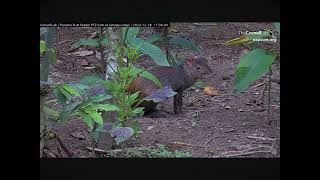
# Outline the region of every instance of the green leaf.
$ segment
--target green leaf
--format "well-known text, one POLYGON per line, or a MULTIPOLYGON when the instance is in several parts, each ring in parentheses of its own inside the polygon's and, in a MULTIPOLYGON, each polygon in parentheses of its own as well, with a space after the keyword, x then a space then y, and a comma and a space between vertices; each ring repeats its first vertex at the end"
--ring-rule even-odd
POLYGON ((93 106, 96 110, 99 109, 99 110, 108 111, 120 111, 120 109, 117 105, 107 104, 97 104, 93 106))
POLYGON ((129 96, 128 101, 129 104, 131 105, 135 103, 135 102, 139 100, 140 99, 137 99, 140 93, 139 91, 137 92, 133 93, 135 94, 129 95, 127 96, 129 96))
POLYGON ((59 86, 58 90, 60 90, 58 91, 62 93, 61 94, 66 98, 64 99, 68 100, 72 98, 72 95, 61 86, 59 86))
POLYGON ((46 115, 51 118, 57 120, 58 120, 58 118, 60 114, 60 112, 48 107, 49 106, 44 106, 43 109, 46 115))
POLYGON ((71 85, 66 84, 61 87, 64 89, 72 95, 75 96, 81 96, 77 89, 71 86, 71 85))
POLYGON ((101 38, 100 44, 106 47, 107 46, 109 45, 109 38, 107 34, 108 33, 106 33, 103 38, 102 40, 101 38))
POLYGON ((80 39, 80 40, 72 45, 72 48, 77 48, 81 46, 97 47, 99 46, 99 44, 97 40, 93 39, 80 39))
POLYGON ((176 58, 172 51, 170 50, 167 52, 169 53, 169 57, 170 61, 172 64, 173 65, 177 65, 177 63, 178 63, 176 58))
POLYGON ((108 89, 112 91, 113 91, 115 87, 114 88, 114 84, 110 81, 108 80, 105 80, 101 81, 102 86, 103 85, 108 89))
POLYGON ((133 67, 133 72, 135 75, 139 75, 138 74, 143 77, 153 81, 158 87, 162 88, 162 85, 158 78, 154 76, 154 75, 149 72, 139 68, 133 67))
POLYGON ((94 101, 95 103, 104 101, 112 98, 112 96, 107 94, 100 94, 102 95, 98 95, 91 98, 93 103, 94 101))
POLYGON ((138 27, 129 27, 128 30, 126 38, 127 42, 130 41, 138 35, 139 33, 140 28, 138 27))
POLYGON ((128 127, 129 127, 133 129, 134 131, 134 135, 141 133, 141 128, 140 130, 139 122, 135 120, 131 120, 130 122, 129 120, 128 127))
POLYGON ((40 56, 42 57, 44 53, 46 50, 46 45, 45 41, 41 40, 40 41, 40 56))
POLYGON ((88 126, 90 129, 93 129, 93 120, 89 114, 83 111, 79 111, 77 112, 78 114, 82 119, 88 126))
POLYGON ((59 103, 63 105, 64 107, 66 104, 67 98, 64 96, 60 89, 60 87, 56 87, 58 88, 55 88, 54 92, 55 96, 59 103))
POLYGON ((173 37, 169 39, 169 44, 172 45, 176 45, 180 46, 184 48, 187 48, 195 52, 200 52, 200 50, 193 42, 183 38, 173 37))
POLYGON ((84 108, 84 110, 94 121, 100 125, 103 125, 103 120, 99 113, 92 107, 90 106, 86 108, 84 108))
POLYGON ((92 86, 101 81, 103 80, 97 75, 88 75, 90 76, 85 76, 79 81, 79 85, 80 84, 88 86, 92 86))
POLYGON ((135 108, 132 112, 135 114, 139 114, 143 112, 144 108, 145 107, 137 107, 139 108, 135 108))
POLYGON ((280 22, 275 22, 274 25, 277 32, 280 33, 280 22))
POLYGON ((170 66, 170 65, 167 60, 166 56, 159 47, 156 46, 150 43, 139 38, 134 38, 130 40, 128 40, 128 42, 129 46, 134 47, 139 47, 139 49, 142 53, 147 55, 151 57, 158 65, 163 66, 170 66))
POLYGON ((155 35, 151 35, 147 38, 144 40, 150 43, 153 43, 157 41, 161 41, 165 39, 164 38, 163 35, 159 34, 153 34, 155 35))
POLYGON ((49 56, 49 60, 50 64, 55 64, 56 60, 57 59, 55 50, 51 48, 50 51, 49 56))
POLYGON ((239 92, 242 91, 248 87, 251 83, 259 78, 265 73, 268 71, 271 65, 274 61, 277 55, 273 52, 269 54, 267 54, 266 50, 262 49, 254 49, 246 54, 242 57, 236 71, 236 75, 234 89, 235 92, 239 92))

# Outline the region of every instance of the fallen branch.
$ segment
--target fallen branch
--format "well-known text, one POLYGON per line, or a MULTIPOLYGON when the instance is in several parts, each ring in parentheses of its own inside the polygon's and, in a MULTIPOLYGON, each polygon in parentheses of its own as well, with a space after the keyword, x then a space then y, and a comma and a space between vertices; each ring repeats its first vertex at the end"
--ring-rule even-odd
POLYGON ((271 107, 280 108, 280 106, 276 105, 270 105, 271 107))
POLYGON ((261 137, 251 136, 247 136, 248 139, 254 139, 265 140, 263 141, 267 140, 274 141, 277 139, 273 138, 261 137))
POLYGON ((212 158, 226 158, 240 156, 248 155, 258 153, 271 153, 271 147, 267 146, 258 146, 260 147, 250 148, 243 151, 230 151, 219 154, 221 155, 215 156, 210 157, 212 158), (254 150, 258 149, 261 148, 267 148, 270 150, 266 151, 251 151, 254 150))
POLYGON ((107 151, 105 150, 99 149, 97 148, 87 147, 85 148, 93 152, 94 154, 95 152, 102 153, 107 153, 107 151))
POLYGON ((61 140, 58 135, 56 137, 61 147, 66 153, 68 156, 68 157, 72 157, 73 155, 72 154, 66 147, 61 140))
POLYGON ((65 40, 58 43, 58 45, 60 45, 67 42, 70 42, 72 40, 65 40))
POLYGON ((206 148, 206 146, 197 145, 187 144, 189 143, 178 142, 174 142, 175 144, 187 146, 195 147, 206 148))
POLYGON ((218 155, 220 156, 213 156, 210 158, 227 158, 240 156, 244 156, 258 153, 271 153, 271 151, 254 151, 252 152, 248 152, 244 153, 234 154, 222 156, 218 155))
POLYGON ((254 86, 252 87, 255 88, 256 88, 261 86, 265 84, 264 82, 258 84, 254 86))
POLYGON ((206 142, 205 145, 206 147, 207 145, 207 144, 211 142, 213 139, 217 138, 217 136, 215 136, 213 137, 206 142))

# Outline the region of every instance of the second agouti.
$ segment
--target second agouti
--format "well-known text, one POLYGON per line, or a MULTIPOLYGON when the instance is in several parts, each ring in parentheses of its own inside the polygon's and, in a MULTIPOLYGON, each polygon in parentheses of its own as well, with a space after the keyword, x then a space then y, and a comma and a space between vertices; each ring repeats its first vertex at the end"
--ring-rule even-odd
MULTIPOLYGON (((163 87, 167 86, 171 87, 173 91, 178 93, 174 96, 174 113, 177 114, 181 112, 182 108, 182 95, 183 91, 190 87, 199 79, 203 78, 203 77, 212 73, 212 71, 208 65, 208 61, 204 58, 195 56, 187 60, 182 64, 174 67, 160 66, 156 66, 148 70, 152 74, 159 79, 163 87)), ((159 88, 154 82, 148 79, 138 76, 129 87, 128 92, 135 92, 140 91, 140 95, 139 98, 143 98, 157 91, 159 88)), ((156 107, 158 103, 151 101, 145 101, 139 105, 146 108, 143 110, 147 113, 153 111, 156 107)))

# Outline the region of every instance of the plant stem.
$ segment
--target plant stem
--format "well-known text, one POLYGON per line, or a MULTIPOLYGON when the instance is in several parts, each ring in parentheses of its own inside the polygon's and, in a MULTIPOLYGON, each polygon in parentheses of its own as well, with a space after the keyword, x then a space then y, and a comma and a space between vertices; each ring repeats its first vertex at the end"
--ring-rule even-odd
MULTIPOLYGON (((164 33, 163 33, 165 45, 165 50, 167 61, 169 61, 169 44, 168 33, 168 29, 170 28, 166 27, 164 29, 164 33)), ((170 60, 170 64, 174 64, 171 62, 170 60)))

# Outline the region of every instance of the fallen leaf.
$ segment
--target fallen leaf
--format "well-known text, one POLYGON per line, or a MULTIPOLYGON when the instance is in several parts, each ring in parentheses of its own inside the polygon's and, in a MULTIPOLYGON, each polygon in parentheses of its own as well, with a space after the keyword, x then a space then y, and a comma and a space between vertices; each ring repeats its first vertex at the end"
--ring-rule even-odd
POLYGON ((95 67, 86 67, 83 69, 90 70, 95 69, 95 67))
POLYGON ((150 126, 146 129, 149 130, 153 129, 154 126, 150 126))
POLYGON ((94 54, 94 51, 78 51, 71 54, 73 54, 73 55, 81 57, 88 56, 94 54))
POLYGON ((82 132, 74 132, 76 133, 71 133, 71 137, 72 136, 79 139, 85 139, 85 137, 82 132))
POLYGON ((232 107, 229 106, 225 106, 225 109, 230 109, 232 107))
POLYGON ((218 95, 218 90, 213 87, 209 86, 208 86, 203 89, 203 93, 206 95, 213 96, 218 95))
POLYGON ((84 59, 82 59, 80 64, 83 66, 88 66, 90 64, 84 59))
POLYGON ((238 112, 244 112, 244 110, 242 109, 238 109, 238 112))

